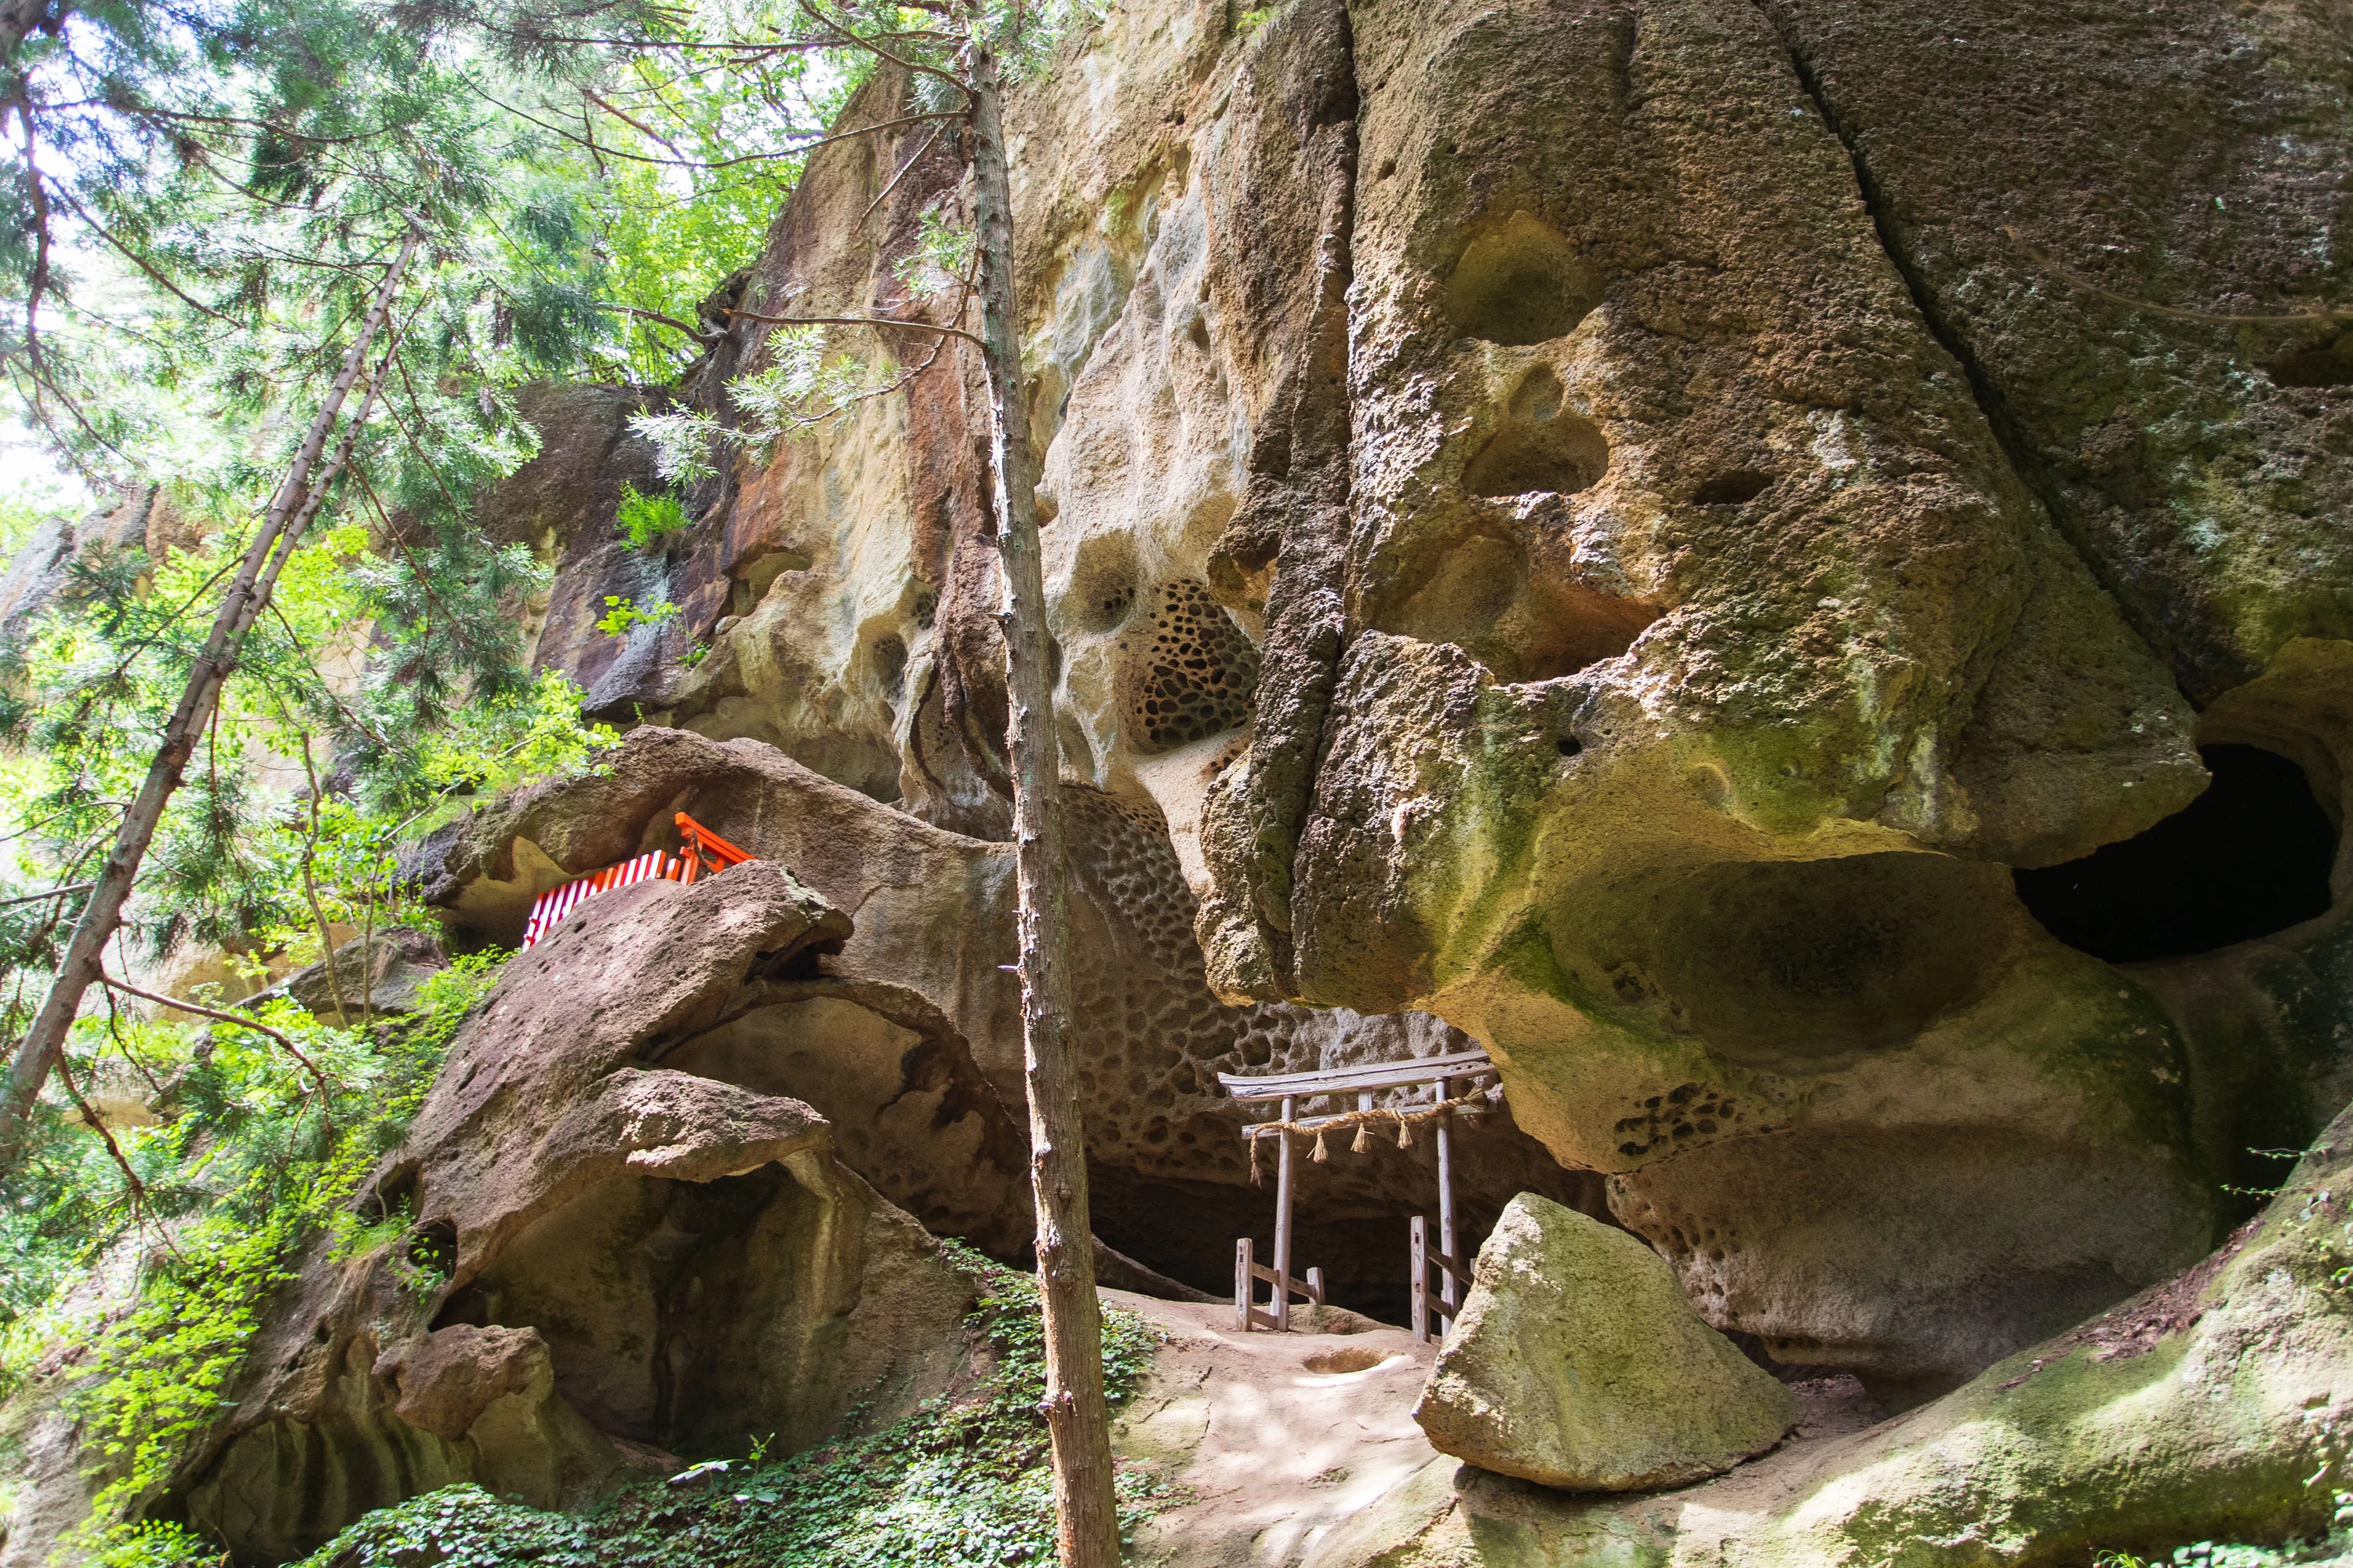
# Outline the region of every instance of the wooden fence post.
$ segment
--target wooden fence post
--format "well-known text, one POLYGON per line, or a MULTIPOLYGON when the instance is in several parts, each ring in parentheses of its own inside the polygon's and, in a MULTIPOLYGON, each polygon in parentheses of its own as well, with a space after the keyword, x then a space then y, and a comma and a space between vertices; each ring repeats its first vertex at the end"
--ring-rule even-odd
MULTIPOLYGON (((1288 1331, 1291 1290, 1292 1224, 1294 1172, 1293 1150, 1289 1130, 1278 1133, 1279 1144, 1277 1211, 1272 1265, 1275 1276, 1274 1316, 1278 1330, 1288 1331)), ((1285 1097, 1281 1103, 1281 1120, 1287 1124, 1295 1118, 1296 1098, 1285 1097)))
MULTIPOLYGON (((1443 1077, 1433 1086, 1441 1107, 1436 1118, 1436 1148, 1438 1172, 1440 1240, 1440 1254, 1449 1264, 1460 1267, 1452 1179, 1451 1111, 1442 1107, 1451 1086, 1443 1077)), ((1452 1309, 1460 1301, 1455 1276, 1449 1271, 1440 1279, 1440 1298, 1448 1310, 1442 1315, 1446 1330, 1451 1330, 1452 1309)))
POLYGON ((1425 1343, 1429 1341, 1428 1269, 1426 1221, 1423 1216, 1414 1214, 1409 1222, 1411 1326, 1416 1341, 1425 1343))

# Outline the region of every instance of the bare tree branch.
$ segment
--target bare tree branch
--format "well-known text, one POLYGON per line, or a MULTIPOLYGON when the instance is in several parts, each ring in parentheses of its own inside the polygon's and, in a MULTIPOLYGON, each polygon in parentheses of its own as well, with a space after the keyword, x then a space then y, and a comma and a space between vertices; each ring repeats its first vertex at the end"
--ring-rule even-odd
POLYGON ((166 1008, 234 1025, 268 1036, 294 1058, 311 1076, 323 1097, 332 1094, 328 1080, 315 1064, 284 1033, 249 1018, 142 990, 118 979, 101 968, 95 977, 104 987, 166 1008))
POLYGON ((821 316, 790 317, 764 314, 731 309, 726 313, 732 318, 787 326, 818 325, 902 329, 931 333, 959 339, 985 348, 982 338, 961 329, 921 321, 877 317, 838 317, 821 316))

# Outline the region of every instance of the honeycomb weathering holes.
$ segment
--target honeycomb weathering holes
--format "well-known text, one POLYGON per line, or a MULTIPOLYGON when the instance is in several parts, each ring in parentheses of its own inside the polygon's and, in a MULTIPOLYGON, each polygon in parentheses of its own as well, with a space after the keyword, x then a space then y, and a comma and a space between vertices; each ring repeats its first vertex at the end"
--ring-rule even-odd
POLYGON ((1240 726, 1251 713, 1259 668, 1259 650, 1202 582, 1177 578, 1160 588, 1146 620, 1121 640, 1120 695, 1131 749, 1146 756, 1167 751, 1240 726))
POLYGON ((1559 232, 1526 212, 1517 212, 1471 241, 1446 278, 1443 292, 1445 316, 1459 334, 1506 346, 1537 344, 1566 335, 1601 301, 1599 277, 1577 259, 1559 232))

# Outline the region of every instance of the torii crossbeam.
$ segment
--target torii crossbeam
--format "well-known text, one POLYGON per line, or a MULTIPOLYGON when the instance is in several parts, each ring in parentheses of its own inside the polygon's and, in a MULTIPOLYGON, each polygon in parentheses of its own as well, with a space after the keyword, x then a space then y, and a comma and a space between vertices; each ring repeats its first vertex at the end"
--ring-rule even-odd
MULTIPOLYGON (((1314 1136, 1319 1162, 1326 1132, 1356 1127, 1356 1150, 1368 1149, 1367 1131, 1374 1125, 1395 1124, 1401 1147, 1409 1145, 1412 1125, 1433 1123, 1438 1159, 1440 1245, 1434 1255, 1428 1250, 1425 1222, 1417 1214, 1410 1224, 1413 1328, 1419 1339, 1429 1339, 1428 1273, 1433 1264, 1440 1270, 1440 1300, 1443 1309, 1456 1307, 1470 1277, 1467 1263, 1458 1254, 1452 1184, 1452 1121, 1455 1114, 1478 1115, 1489 1107, 1480 1078, 1500 1076, 1486 1051, 1477 1050, 1402 1062, 1370 1064, 1298 1074, 1257 1076, 1219 1074, 1219 1082, 1235 1100, 1245 1103, 1281 1102, 1278 1120, 1244 1127, 1255 1177, 1258 1140, 1271 1135, 1278 1140, 1276 1224, 1271 1268, 1257 1265, 1253 1239, 1238 1238, 1235 1285, 1236 1329, 1288 1330, 1293 1296, 1324 1304, 1321 1269, 1310 1268, 1295 1282, 1291 1271, 1294 1177, 1293 1135, 1314 1136), (1424 1087, 1431 1088, 1430 1101, 1376 1107, 1375 1096, 1384 1090, 1424 1087), (1299 1115, 1301 1102, 1327 1097, 1345 1101, 1353 1096, 1354 1106, 1320 1114, 1299 1115), (1256 1283, 1271 1285, 1271 1299, 1262 1310, 1256 1299, 1256 1283), (1458 1083, 1472 1091, 1457 1097, 1458 1083)), ((1452 1313, 1440 1312, 1440 1334, 1451 1328, 1452 1313)))

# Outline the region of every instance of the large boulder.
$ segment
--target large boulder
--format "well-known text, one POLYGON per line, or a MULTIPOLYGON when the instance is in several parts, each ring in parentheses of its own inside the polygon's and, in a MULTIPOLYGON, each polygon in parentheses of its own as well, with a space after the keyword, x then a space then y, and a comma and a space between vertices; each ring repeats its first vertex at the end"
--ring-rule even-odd
MULTIPOLYGON (((322 1240, 258 1330, 222 1418, 190 1447, 158 1509, 178 1513, 246 1559, 281 1560, 306 1552, 364 1511, 453 1481, 471 1480, 543 1508, 579 1506, 618 1478, 742 1448, 754 1436, 797 1449, 865 1422, 887 1423, 970 1373, 962 1324, 976 1287, 920 1224, 839 1161, 834 1127, 809 1103, 670 1063, 667 1052, 714 1026, 766 983, 795 984, 852 932, 850 918, 774 865, 754 862, 690 886, 656 881, 606 895, 513 961, 454 1037, 443 1069, 399 1148, 355 1200, 365 1219, 407 1214, 413 1222, 394 1243, 344 1262, 322 1240)), ((11 1534, 5 1563, 34 1563, 48 1537, 11 1534)))
MULTIPOLYGON (((766 744, 648 726, 633 730, 600 773, 539 786, 450 826, 411 862, 425 895, 462 936, 516 940, 534 895, 573 875, 675 842, 681 810, 856 916, 855 927, 817 968, 765 978, 659 1052, 661 1064, 810 1104, 828 1119, 841 1160, 933 1229, 1010 1256, 1028 1240, 1027 1148, 1010 846, 944 830, 824 778, 766 744)), ((1429 1015, 1374 1016, 1279 1003, 1228 1005, 1209 991, 1190 927, 1195 901, 1155 806, 1071 782, 1062 791, 1069 826, 1078 1084, 1086 1113, 1097 1233, 1115 1250, 1197 1287, 1229 1294, 1235 1236, 1272 1234, 1271 1191, 1251 1183, 1240 1109, 1219 1087, 1218 1075, 1297 1071, 1463 1050, 1472 1044, 1429 1015)), ((1323 1267, 1335 1301, 1397 1319, 1405 1309, 1406 1215, 1429 1212, 1435 1199, 1435 1150, 1428 1138, 1300 1164, 1299 1260, 1323 1267)), ((1455 1181, 1466 1223, 1482 1232, 1514 1192, 1530 1190, 1599 1205, 1598 1182, 1564 1168, 1502 1113, 1461 1143, 1455 1181)))
POLYGON ((1623 1491, 1673 1486, 1719 1473, 1776 1444, 1798 1420, 1798 1403, 1788 1389, 1697 1316, 1663 1260, 1630 1234, 1531 1194, 1514 1200, 1478 1254, 1474 1283, 1415 1408, 1414 1414, 1436 1448, 1493 1471, 1569 1490, 1623 1491))

